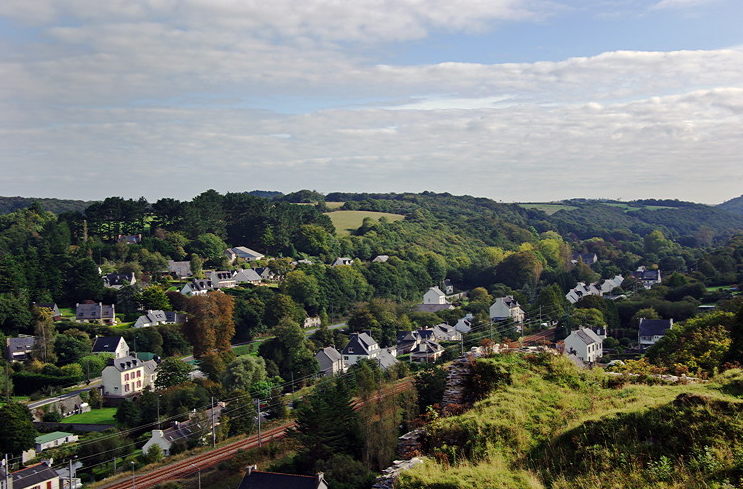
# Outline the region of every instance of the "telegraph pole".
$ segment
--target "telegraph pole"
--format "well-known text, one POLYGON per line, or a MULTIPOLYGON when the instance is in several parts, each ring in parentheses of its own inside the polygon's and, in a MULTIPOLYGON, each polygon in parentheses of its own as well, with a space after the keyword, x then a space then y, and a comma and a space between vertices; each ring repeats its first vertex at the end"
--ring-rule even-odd
MULTIPOLYGON (((216 443, 215 422, 214 415, 214 398, 212 394, 211 399, 211 418, 212 438, 212 442, 213 448, 215 447, 216 443)), ((199 478, 200 476, 200 471, 199 473, 199 478)))
POLYGON ((261 432, 261 418, 260 403, 260 399, 258 399, 257 402, 257 411, 258 417, 257 415, 258 423, 258 447, 260 448, 262 447, 261 432))

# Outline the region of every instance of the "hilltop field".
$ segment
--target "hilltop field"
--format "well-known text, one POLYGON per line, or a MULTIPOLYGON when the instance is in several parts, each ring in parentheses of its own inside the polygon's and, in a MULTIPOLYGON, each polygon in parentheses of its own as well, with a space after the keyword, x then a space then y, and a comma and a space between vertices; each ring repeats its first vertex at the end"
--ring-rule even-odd
POLYGON ((383 217, 392 222, 402 220, 405 216, 398 214, 382 212, 347 210, 337 210, 332 212, 326 213, 330 218, 336 230, 337 236, 350 236, 352 232, 358 229, 362 225, 364 218, 370 218, 378 222, 383 217))

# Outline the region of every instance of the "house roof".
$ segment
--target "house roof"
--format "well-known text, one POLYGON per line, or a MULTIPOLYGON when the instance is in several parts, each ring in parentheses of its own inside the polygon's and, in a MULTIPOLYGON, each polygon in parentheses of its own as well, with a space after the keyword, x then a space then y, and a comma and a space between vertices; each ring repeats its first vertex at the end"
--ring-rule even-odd
POLYGON ((317 352, 315 356, 324 354, 329 360, 333 362, 337 362, 342 360, 342 356, 335 348, 331 347, 326 347, 321 349, 317 352))
POLYGON ((178 261, 168 260, 168 270, 176 274, 181 277, 186 277, 191 275, 192 273, 190 261, 178 261))
POLYGON ((187 319, 186 313, 182 313, 173 311, 167 311, 164 313, 166 318, 166 322, 171 323, 176 323, 178 324, 185 323, 187 319))
POLYGON ((92 348, 92 352, 101 353, 115 353, 120 343, 124 339, 121 337, 104 336, 100 337, 96 337, 93 342, 92 348))
POLYGON ((673 319, 649 319, 641 318, 639 325, 639 336, 661 336, 665 334, 668 329, 672 328, 673 323, 673 319))
POLYGON ((265 256, 258 252, 246 247, 242 246, 234 247, 230 250, 238 256, 243 257, 261 258, 265 256))
POLYGON ((8 350, 11 354, 14 352, 26 352, 32 350, 34 346, 35 341, 35 337, 31 336, 22 336, 24 337, 12 338, 7 338, 6 342, 8 350))
POLYGON ((392 352, 392 349, 383 349, 380 353, 376 358, 379 364, 382 369, 386 369, 396 364, 398 361, 396 357, 392 352))
POLYGON ((445 296, 445 293, 441 291, 438 287, 434 286, 435 287, 431 287, 426 293, 427 294, 431 292, 433 292, 438 296, 445 296))
POLYGON ((343 355, 368 355, 373 346, 377 346, 377 342, 370 336, 364 332, 362 333, 352 333, 350 336, 349 342, 343 350, 343 355))
POLYGON ((121 285, 130 284, 134 278, 134 273, 127 273, 121 274, 115 273, 111 273, 103 276, 105 282, 112 286, 115 285, 121 285))
POLYGON ((321 473, 316 476, 310 476, 257 471, 253 470, 246 473, 239 486, 238 489, 317 489, 320 487, 327 487, 321 473))
POLYGON ((238 282, 248 282, 259 281, 262 279, 255 270, 251 269, 244 269, 239 271, 235 272, 233 279, 238 282))
POLYGON ((421 312, 431 312, 433 313, 445 310, 455 309, 453 305, 446 303, 448 304, 419 304, 415 306, 415 310, 421 312))
POLYGON ((587 328, 582 328, 572 332, 571 335, 576 337, 580 340, 587 345, 597 343, 601 343, 602 341, 593 331, 587 328))
POLYGON ((90 302, 78 303, 76 306, 76 317, 79 319, 91 319, 114 318, 115 314, 113 305, 108 305, 100 303, 90 302))
POLYGON ((40 485, 46 481, 54 479, 59 477, 56 471, 45 463, 40 463, 11 473, 12 479, 12 487, 15 489, 23 489, 28 487, 32 487, 40 485))
POLYGON ((50 442, 59 439, 65 438, 73 435, 72 433, 58 431, 38 436, 34 439, 36 444, 41 444, 50 442))
POLYGON ((111 365, 119 371, 122 372, 134 369, 140 367, 144 366, 144 362, 130 355, 115 359, 109 360, 109 365, 111 365))

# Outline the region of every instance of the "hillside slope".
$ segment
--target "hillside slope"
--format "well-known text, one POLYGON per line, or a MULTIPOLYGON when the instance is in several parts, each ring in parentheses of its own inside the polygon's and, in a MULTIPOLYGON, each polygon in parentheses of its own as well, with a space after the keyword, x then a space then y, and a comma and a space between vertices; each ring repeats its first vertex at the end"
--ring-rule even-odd
POLYGON ((718 208, 728 212, 743 215, 743 195, 740 196, 727 201, 717 206, 718 208))
POLYGON ((731 371, 714 383, 681 385, 634 385, 610 378, 602 370, 580 371, 564 357, 549 354, 529 355, 512 354, 476 360, 472 386, 493 389, 469 411, 459 416, 438 419, 429 426, 425 447, 426 463, 403 474, 398 487, 403 489, 424 488, 578 488, 593 489, 608 488, 739 487, 743 477, 743 420, 743 402, 733 394, 740 395, 743 382, 743 371, 731 371))

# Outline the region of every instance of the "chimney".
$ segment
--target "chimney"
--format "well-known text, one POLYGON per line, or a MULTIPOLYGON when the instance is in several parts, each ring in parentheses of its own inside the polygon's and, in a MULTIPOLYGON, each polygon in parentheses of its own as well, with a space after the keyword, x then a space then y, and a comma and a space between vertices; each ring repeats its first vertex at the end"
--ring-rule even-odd
POLYGON ((246 467, 246 475, 250 476, 253 470, 257 470, 257 465, 250 465, 246 467))
POLYGON ((323 482, 325 482, 324 479, 324 473, 322 472, 317 472, 316 477, 316 482, 318 485, 323 482))

